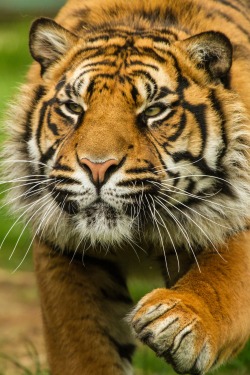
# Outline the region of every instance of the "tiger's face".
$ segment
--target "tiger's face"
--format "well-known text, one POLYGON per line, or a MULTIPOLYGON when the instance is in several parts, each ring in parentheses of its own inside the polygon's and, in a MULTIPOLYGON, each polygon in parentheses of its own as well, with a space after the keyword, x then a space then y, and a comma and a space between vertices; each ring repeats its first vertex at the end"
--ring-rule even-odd
POLYGON ((153 33, 146 31, 138 33, 120 29, 80 40, 52 21, 43 20, 36 22, 31 31, 31 51, 34 58, 42 65, 42 77, 39 87, 35 89, 37 99, 30 120, 31 124, 27 141, 28 160, 32 162, 32 173, 41 175, 46 182, 46 190, 38 191, 39 183, 30 192, 49 196, 49 201, 40 211, 40 222, 49 206, 51 211, 46 220, 46 233, 51 232, 52 241, 64 246, 70 237, 77 237, 79 243, 86 240, 104 245, 129 241, 139 234, 156 230, 167 242, 194 243, 202 238, 205 244, 209 238, 204 229, 204 223, 211 229, 222 221, 219 216, 227 199, 232 200, 235 193, 230 181, 230 161, 227 156, 229 143, 234 139, 230 122, 235 121, 235 98, 223 85, 222 78, 226 77, 231 64, 231 49, 229 41, 220 33, 206 33, 181 42, 171 33, 156 37, 153 33), (195 237, 190 231, 194 226, 199 234, 195 237), (59 230, 52 234, 55 221, 59 230))

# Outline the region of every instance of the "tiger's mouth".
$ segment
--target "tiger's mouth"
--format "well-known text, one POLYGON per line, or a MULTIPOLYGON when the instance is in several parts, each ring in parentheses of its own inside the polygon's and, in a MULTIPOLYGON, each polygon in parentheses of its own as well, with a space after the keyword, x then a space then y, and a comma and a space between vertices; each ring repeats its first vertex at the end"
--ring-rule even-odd
POLYGON ((96 201, 87 207, 82 211, 82 216, 87 219, 87 222, 88 226, 95 224, 99 217, 101 217, 107 222, 108 226, 112 226, 112 224, 115 224, 118 219, 120 215, 119 215, 117 210, 109 204, 100 199, 97 199, 96 201))
POLYGON ((127 240, 133 236, 134 219, 123 211, 125 210, 120 210, 107 203, 101 199, 98 199, 86 207, 81 209, 78 213, 71 217, 74 224, 76 232, 80 233, 82 238, 89 239, 92 245, 99 244, 105 245, 121 243, 126 239, 127 240))

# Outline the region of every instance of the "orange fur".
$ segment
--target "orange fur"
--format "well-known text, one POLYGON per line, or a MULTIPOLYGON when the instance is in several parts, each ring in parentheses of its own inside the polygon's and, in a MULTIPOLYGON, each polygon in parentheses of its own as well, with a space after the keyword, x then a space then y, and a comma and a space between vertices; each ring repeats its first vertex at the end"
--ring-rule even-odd
POLYGON ((49 363, 53 375, 130 375, 135 336, 168 361, 178 373, 203 374, 234 356, 244 345, 250 334, 250 233, 248 229, 250 202, 249 148, 250 144, 250 58, 250 22, 248 1, 182 0, 132 0, 69 0, 56 17, 56 22, 42 18, 33 24, 30 36, 30 51, 35 60, 9 121, 13 133, 6 147, 6 156, 9 160, 20 159, 28 162, 7 170, 17 188, 20 180, 31 184, 13 191, 21 196, 13 201, 32 224, 35 242, 34 251, 36 271, 40 293, 49 363), (142 298, 131 313, 133 303, 125 282, 131 274, 153 278, 162 275, 167 287, 154 290, 142 298))

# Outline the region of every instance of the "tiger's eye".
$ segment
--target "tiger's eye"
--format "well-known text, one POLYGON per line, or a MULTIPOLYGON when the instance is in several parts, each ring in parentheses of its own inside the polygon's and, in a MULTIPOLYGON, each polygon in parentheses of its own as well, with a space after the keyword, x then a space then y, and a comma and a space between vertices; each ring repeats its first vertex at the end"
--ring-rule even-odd
POLYGON ((78 114, 80 114, 84 111, 83 110, 82 106, 81 106, 76 103, 72 102, 68 102, 67 101, 66 106, 71 112, 78 114))
POLYGON ((144 114, 148 117, 154 117, 158 115, 162 112, 162 107, 158 106, 154 106, 147 108, 144 112, 144 114))

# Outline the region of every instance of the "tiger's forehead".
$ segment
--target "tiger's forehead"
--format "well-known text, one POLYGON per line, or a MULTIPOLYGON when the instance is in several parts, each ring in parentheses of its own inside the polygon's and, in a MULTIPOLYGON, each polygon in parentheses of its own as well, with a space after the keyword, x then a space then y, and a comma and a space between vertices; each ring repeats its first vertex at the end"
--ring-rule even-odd
POLYGON ((82 47, 76 53, 71 68, 66 76, 68 85, 68 93, 70 87, 73 92, 79 96, 84 96, 86 93, 91 94, 96 90, 100 91, 104 88, 111 90, 115 87, 120 86, 124 88, 130 86, 133 90, 137 90, 142 99, 147 99, 150 94, 155 91, 157 87, 164 86, 170 91, 174 91, 176 83, 176 68, 174 64, 173 58, 169 52, 171 44, 176 38, 171 35, 164 35, 162 36, 148 33, 150 32, 130 34, 123 32, 117 32, 112 36, 109 34, 100 35, 87 39, 82 47))
POLYGON ((108 29, 104 31, 88 34, 87 33, 85 37, 86 45, 90 47, 101 47, 105 45, 106 47, 111 46, 117 46, 125 48, 155 47, 156 48, 164 49, 164 46, 168 46, 178 40, 179 38, 175 31, 170 29, 154 28, 154 30, 142 29, 129 29, 122 26, 118 26, 114 29, 108 29))

